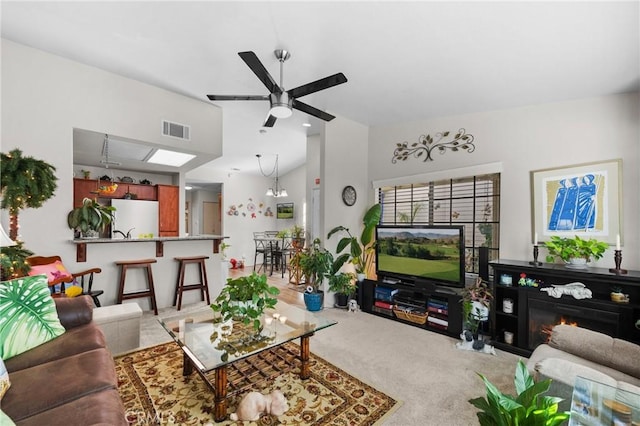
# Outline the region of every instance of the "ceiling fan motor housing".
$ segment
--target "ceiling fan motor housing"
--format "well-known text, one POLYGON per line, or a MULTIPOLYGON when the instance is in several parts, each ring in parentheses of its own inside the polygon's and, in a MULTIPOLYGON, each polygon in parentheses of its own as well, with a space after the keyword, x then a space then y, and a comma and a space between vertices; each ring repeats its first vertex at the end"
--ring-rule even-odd
POLYGON ((270 99, 271 105, 270 114, 277 118, 286 118, 292 116, 292 99, 287 92, 276 92, 270 94, 270 99))

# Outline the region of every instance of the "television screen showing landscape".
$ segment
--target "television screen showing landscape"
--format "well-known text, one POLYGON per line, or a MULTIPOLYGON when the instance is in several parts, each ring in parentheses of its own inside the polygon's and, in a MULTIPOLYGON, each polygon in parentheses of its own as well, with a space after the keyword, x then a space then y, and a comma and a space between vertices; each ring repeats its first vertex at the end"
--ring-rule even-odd
POLYGON ((460 228, 412 228, 408 227, 396 228, 378 227, 377 232, 377 271, 382 274, 387 273, 458 283, 461 281, 462 270, 461 263, 461 248, 460 244, 461 232, 460 228))

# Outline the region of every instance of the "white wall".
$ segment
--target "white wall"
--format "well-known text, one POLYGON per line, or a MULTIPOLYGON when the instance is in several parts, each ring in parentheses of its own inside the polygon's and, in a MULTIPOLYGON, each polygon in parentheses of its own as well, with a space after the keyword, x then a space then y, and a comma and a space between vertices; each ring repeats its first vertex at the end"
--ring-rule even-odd
MULTIPOLYGON (((172 139, 160 135, 160 125, 162 118, 192 125, 192 139, 190 143, 194 151, 219 155, 222 149, 221 110, 209 103, 192 99, 15 43, 2 39, 1 87, 2 121, 1 136, 2 150, 7 151, 19 147, 26 155, 47 161, 57 169, 58 187, 54 197, 45 203, 42 208, 22 210, 19 216, 21 236, 26 248, 40 255, 60 255, 72 271, 99 266, 104 270, 96 280, 95 287, 105 289, 104 303, 114 302, 118 276, 113 260, 154 257, 153 243, 142 243, 150 247, 131 245, 123 250, 125 244, 89 245, 86 263, 76 264, 75 246, 71 241, 73 234, 66 224, 66 217, 73 205, 73 128, 82 128, 170 146, 176 144, 172 139)), ((175 262, 171 256, 173 247, 167 249, 154 268, 158 288, 170 293, 175 283, 175 262)), ((218 265, 213 265, 213 254, 208 265, 213 282, 218 265)), ((181 250, 188 252, 189 248, 182 246, 181 250)), ((158 299, 167 300, 163 293, 158 299)), ((207 253, 211 253, 209 241, 207 253)))
MULTIPOLYGON (((638 220, 640 179, 638 174, 640 150, 639 94, 634 93, 523 107, 513 109, 456 116, 371 128, 368 167, 371 181, 498 162, 502 164, 501 191, 501 229, 500 254, 502 258, 526 260, 532 257, 531 240, 530 171, 619 158, 623 159, 623 266, 632 269, 640 269, 640 229, 638 220), (463 128, 475 137, 475 152, 448 152, 443 155, 433 153, 433 161, 425 162, 412 158, 396 164, 391 163, 396 143, 417 141, 420 135, 449 130, 453 132, 463 128)), ((608 251, 596 266, 613 267, 613 253, 608 251)))

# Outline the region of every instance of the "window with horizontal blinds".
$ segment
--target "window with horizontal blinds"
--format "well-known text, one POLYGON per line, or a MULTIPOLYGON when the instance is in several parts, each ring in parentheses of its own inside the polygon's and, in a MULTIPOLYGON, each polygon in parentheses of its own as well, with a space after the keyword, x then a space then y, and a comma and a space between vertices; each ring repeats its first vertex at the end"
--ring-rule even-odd
POLYGON ((422 183, 407 184, 395 186, 386 186, 378 188, 378 198, 382 208, 381 224, 392 225, 414 224, 419 225, 464 225, 465 231, 466 263, 466 272, 478 273, 478 247, 489 247, 489 260, 499 259, 500 205, 500 172, 482 175, 422 183))

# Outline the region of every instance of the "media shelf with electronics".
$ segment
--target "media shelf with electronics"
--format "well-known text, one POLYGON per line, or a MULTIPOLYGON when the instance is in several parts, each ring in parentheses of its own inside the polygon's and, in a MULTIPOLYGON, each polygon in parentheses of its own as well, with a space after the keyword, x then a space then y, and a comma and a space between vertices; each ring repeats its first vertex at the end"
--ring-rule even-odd
POLYGON ((571 269, 559 264, 545 264, 534 266, 525 261, 507 260, 489 262, 493 270, 492 291, 494 298, 490 312, 490 326, 495 347, 525 356, 529 356, 536 346, 546 341, 553 326, 559 323, 567 323, 590 329, 636 343, 640 342, 640 271, 630 271, 626 274, 615 274, 604 268, 571 269), (628 301, 622 302, 613 301, 611 296, 612 288, 618 288, 623 294, 628 296, 628 301), (565 292, 568 288, 559 287, 568 284, 578 289, 578 298, 565 292), (505 331, 511 342, 505 340, 505 331), (590 293, 591 297, 579 298, 590 293))
POLYGON ((456 290, 441 287, 426 281, 417 284, 403 281, 392 283, 365 279, 359 287, 361 308, 364 312, 398 321, 406 324, 456 337, 460 335, 462 327, 461 297, 456 290))
POLYGON ((366 312, 418 327, 456 337, 460 335, 462 328, 462 311, 460 291, 465 286, 464 261, 464 228, 459 226, 388 226, 379 225, 376 229, 376 271, 378 280, 364 280, 358 288, 361 309, 366 312))

